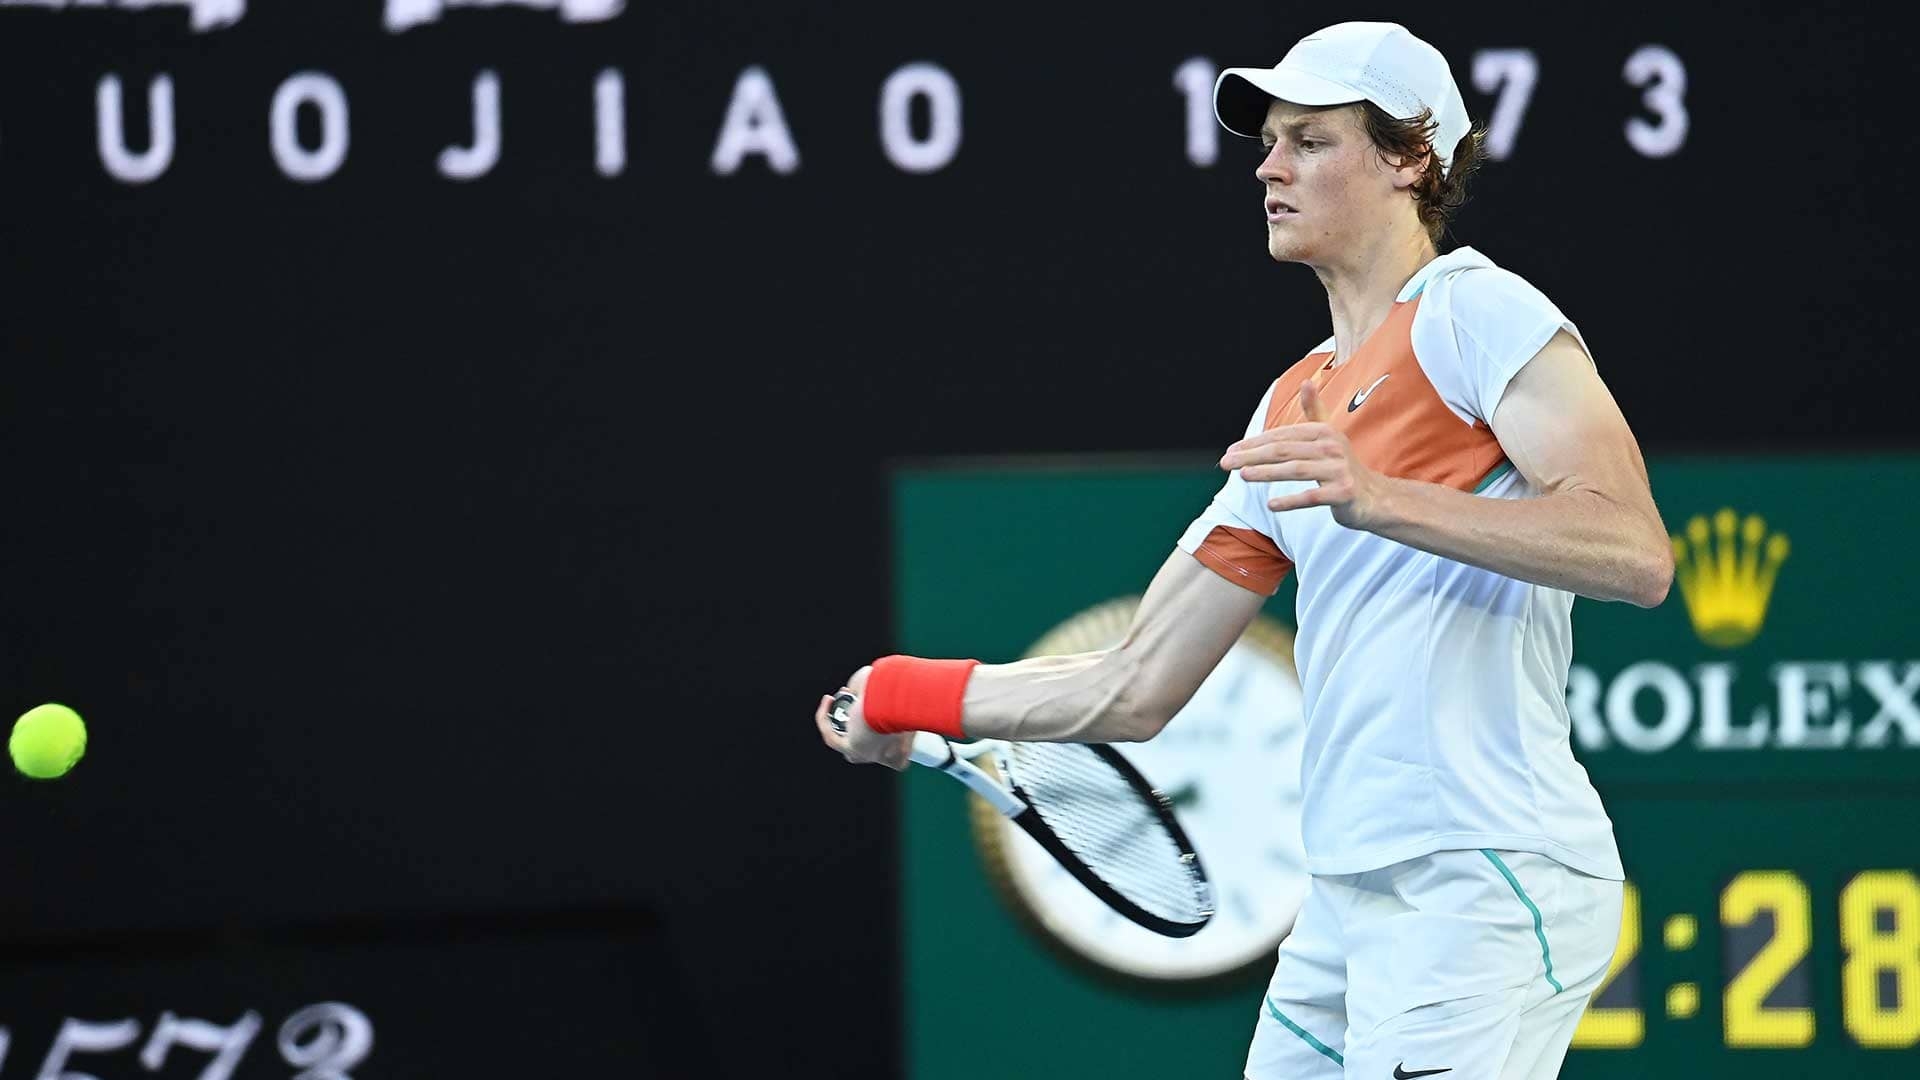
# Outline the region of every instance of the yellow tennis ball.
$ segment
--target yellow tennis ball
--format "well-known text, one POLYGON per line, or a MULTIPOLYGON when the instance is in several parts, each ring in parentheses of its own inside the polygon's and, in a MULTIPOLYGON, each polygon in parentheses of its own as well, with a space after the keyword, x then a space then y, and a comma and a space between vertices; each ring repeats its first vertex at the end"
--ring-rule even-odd
POLYGON ((85 725, 79 715, 68 706, 48 702, 27 711, 15 723, 8 744, 11 758, 18 771, 33 779, 54 779, 65 775, 84 754, 87 741, 85 725))

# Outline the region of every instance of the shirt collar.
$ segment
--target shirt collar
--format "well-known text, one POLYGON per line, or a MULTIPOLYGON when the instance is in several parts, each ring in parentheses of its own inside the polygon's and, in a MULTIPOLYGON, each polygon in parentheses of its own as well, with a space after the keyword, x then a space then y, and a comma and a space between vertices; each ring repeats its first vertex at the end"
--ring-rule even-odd
POLYGON ((1420 295, 1429 283, 1440 276, 1465 269, 1496 266, 1492 261, 1472 247, 1464 246, 1436 258, 1418 270, 1402 289, 1396 299, 1396 303, 1408 302, 1420 295))

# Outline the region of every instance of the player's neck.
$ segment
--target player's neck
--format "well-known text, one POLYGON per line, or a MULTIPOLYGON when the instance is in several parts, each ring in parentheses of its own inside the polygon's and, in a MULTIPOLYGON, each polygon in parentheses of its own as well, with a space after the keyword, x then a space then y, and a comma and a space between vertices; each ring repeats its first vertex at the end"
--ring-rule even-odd
POLYGON ((1350 257, 1337 263, 1313 267, 1328 293, 1337 367, 1351 358, 1368 336, 1386 320, 1406 282, 1421 268, 1437 256, 1433 245, 1423 230, 1413 233, 1385 229, 1372 246, 1353 250, 1350 257))

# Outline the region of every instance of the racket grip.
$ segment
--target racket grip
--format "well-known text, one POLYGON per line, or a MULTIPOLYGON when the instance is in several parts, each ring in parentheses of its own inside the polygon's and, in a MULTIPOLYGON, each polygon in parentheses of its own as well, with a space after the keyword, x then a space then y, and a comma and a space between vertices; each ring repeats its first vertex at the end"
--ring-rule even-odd
MULTIPOLYGON (((944 769, 956 760, 956 755, 950 743, 940 735, 929 732, 917 732, 914 737, 910 760, 915 764, 944 769)), ((836 731, 844 733, 851 708, 857 699, 853 693, 843 691, 834 697, 829 709, 829 721, 836 731)))
POLYGON ((912 751, 910 760, 915 764, 937 768, 944 768, 953 762, 955 757, 952 747, 945 738, 930 732, 917 732, 914 737, 912 751))
POLYGON ((851 709, 857 699, 856 695, 844 690, 835 695, 830 705, 828 718, 830 724, 837 733, 844 734, 847 730, 847 725, 851 709))

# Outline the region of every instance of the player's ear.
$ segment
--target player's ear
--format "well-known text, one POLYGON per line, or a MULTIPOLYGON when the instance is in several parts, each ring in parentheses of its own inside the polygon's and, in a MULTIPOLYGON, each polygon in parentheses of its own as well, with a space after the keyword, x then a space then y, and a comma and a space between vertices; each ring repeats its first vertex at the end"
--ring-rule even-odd
POLYGON ((1410 190, 1418 183, 1427 170, 1432 159, 1431 148, 1423 148, 1421 153, 1397 160, 1389 158, 1387 163, 1393 174, 1393 184, 1397 190, 1410 190))

